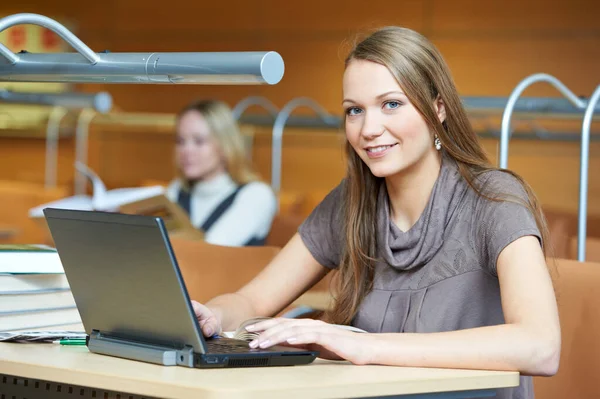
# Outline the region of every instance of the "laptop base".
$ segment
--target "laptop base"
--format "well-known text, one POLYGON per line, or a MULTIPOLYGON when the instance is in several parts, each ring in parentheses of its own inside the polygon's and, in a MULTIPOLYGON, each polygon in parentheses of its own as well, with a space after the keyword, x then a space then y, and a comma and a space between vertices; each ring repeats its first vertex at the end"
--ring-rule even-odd
POLYGON ((151 344, 131 341, 111 336, 107 336, 96 330, 93 330, 89 337, 87 345, 89 350, 95 353, 145 362, 168 366, 180 365, 178 366, 194 367, 194 353, 192 346, 187 346, 180 350, 151 344))

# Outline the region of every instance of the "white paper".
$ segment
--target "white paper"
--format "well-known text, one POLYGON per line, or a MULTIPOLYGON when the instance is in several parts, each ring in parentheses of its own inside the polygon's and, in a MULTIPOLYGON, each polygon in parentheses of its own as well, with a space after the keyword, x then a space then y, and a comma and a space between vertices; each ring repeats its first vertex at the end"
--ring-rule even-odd
POLYGON ((63 267, 57 252, 14 251, 0 251, 0 273, 19 274, 37 274, 41 273, 50 274, 60 274, 64 273, 63 267))
POLYGON ((77 171, 87 177, 91 182, 93 191, 92 196, 86 195, 79 195, 65 198, 38 206, 29 210, 29 217, 44 217, 43 210, 46 208, 52 208, 89 211, 93 210, 106 211, 117 211, 123 205, 164 194, 166 190, 161 186, 122 188, 107 190, 105 185, 97 174, 87 166, 79 162, 75 162, 75 167, 77 171))
POLYGON ((87 335, 84 331, 22 331, 20 332, 0 332, 0 342, 44 342, 70 338, 86 339, 87 335))

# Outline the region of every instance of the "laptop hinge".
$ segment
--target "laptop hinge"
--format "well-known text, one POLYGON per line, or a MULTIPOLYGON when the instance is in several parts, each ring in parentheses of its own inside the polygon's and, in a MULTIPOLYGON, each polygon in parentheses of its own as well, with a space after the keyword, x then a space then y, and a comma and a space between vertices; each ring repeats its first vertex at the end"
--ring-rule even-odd
POLYGON ((88 348, 91 352, 112 356, 135 360, 169 366, 178 365, 190 367, 194 367, 194 356, 193 347, 187 346, 179 350, 172 348, 163 346, 123 339, 117 337, 104 335, 99 331, 93 330, 89 337, 88 348))

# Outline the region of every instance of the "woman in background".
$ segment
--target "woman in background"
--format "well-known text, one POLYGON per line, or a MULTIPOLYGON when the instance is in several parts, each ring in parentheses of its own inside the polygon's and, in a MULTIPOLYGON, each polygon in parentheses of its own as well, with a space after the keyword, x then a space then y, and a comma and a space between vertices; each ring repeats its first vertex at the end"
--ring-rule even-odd
POLYGON ((268 234, 276 211, 276 198, 270 187, 259 180, 246 155, 241 133, 229 107, 221 101, 207 100, 193 103, 184 108, 178 115, 176 125, 176 163, 179 175, 168 187, 167 196, 171 201, 176 202, 187 212, 193 225, 203 231, 207 242, 218 245, 237 246, 263 245, 268 234))

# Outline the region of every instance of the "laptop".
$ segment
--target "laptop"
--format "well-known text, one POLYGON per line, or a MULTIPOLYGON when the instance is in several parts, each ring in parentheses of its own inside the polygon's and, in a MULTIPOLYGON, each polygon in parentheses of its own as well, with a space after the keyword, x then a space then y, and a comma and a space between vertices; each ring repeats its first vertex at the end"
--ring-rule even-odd
POLYGON ((205 368, 301 365, 311 363, 319 352, 281 346, 276 346, 266 349, 251 349, 246 341, 224 338, 204 338, 196 318, 163 221, 160 217, 92 211, 83 211, 47 208, 43 211, 88 337, 87 344, 90 352, 165 365, 178 365, 197 368, 205 368))

